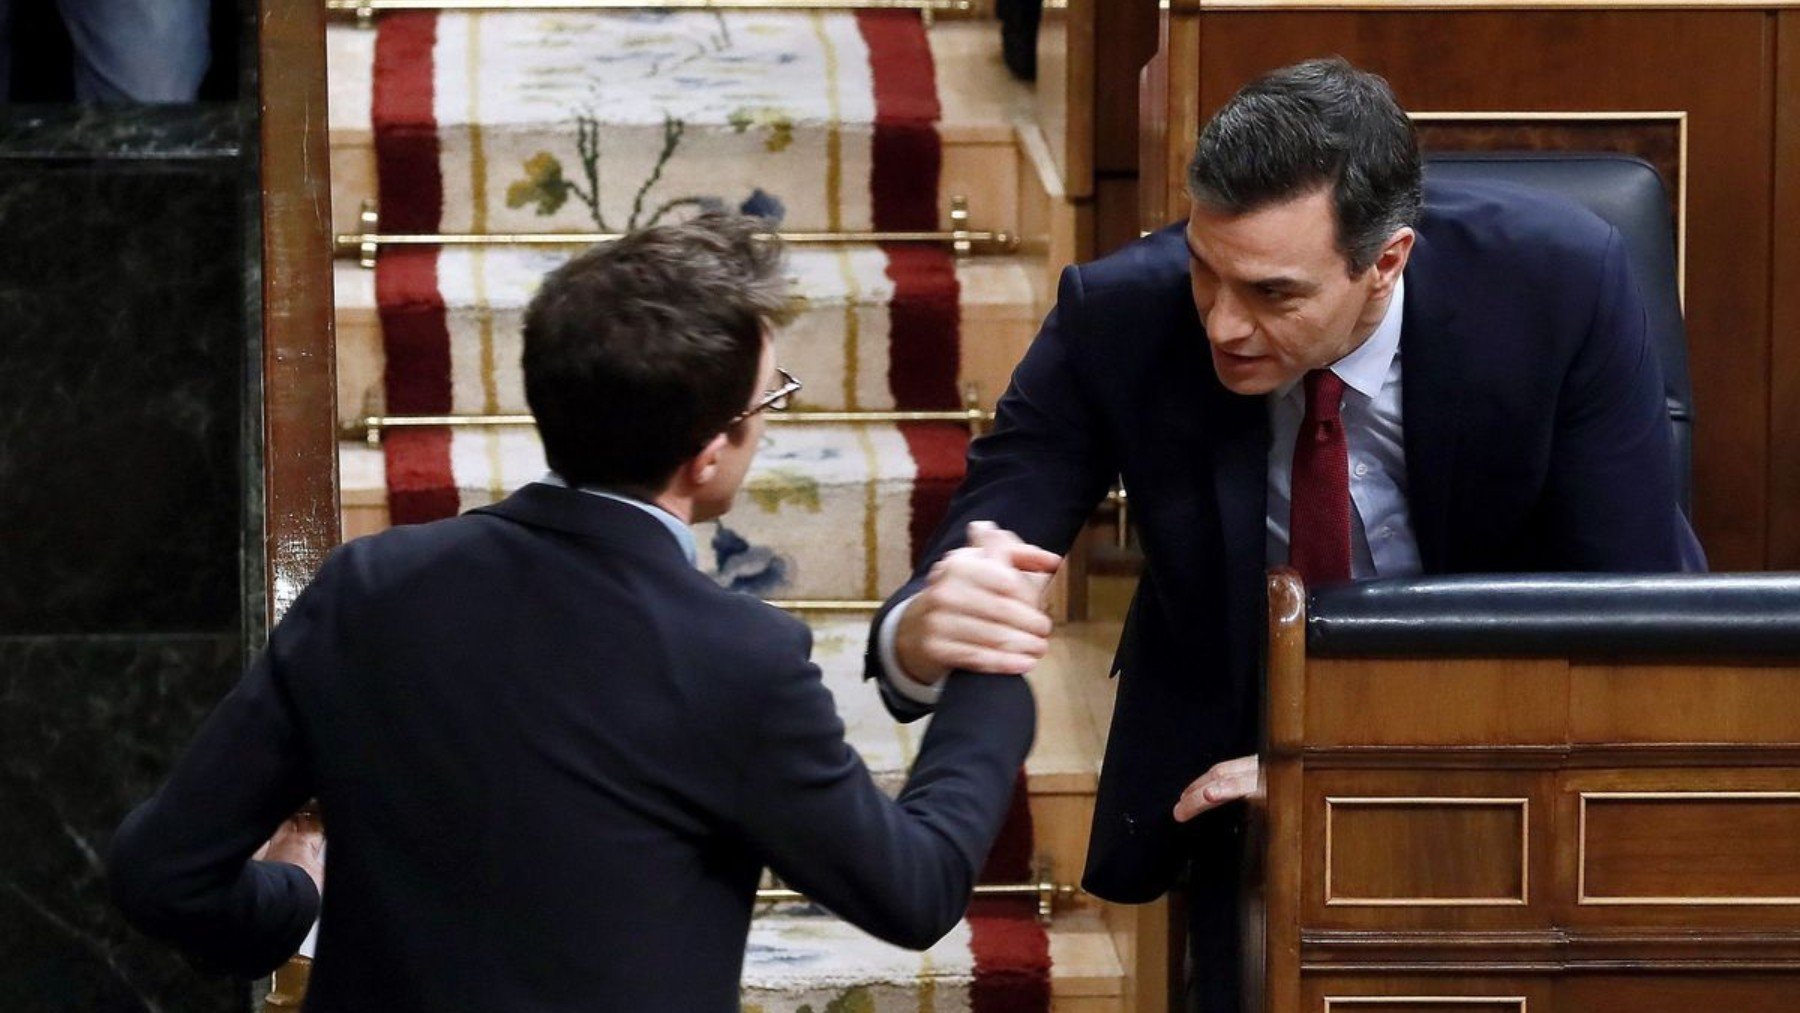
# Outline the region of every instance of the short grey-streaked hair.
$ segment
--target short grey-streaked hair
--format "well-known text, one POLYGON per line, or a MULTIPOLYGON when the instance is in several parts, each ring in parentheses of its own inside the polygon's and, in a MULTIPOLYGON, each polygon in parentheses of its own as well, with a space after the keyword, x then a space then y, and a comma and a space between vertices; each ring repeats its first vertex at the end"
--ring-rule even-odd
POLYGON ((1276 70, 1246 85, 1221 108, 1200 132, 1188 175, 1189 194, 1202 205, 1230 214, 1240 214, 1297 197, 1322 187, 1331 188, 1337 227, 1337 244, 1354 275, 1368 268, 1388 239, 1400 228, 1417 224, 1423 206, 1421 162, 1414 127, 1384 79, 1336 58, 1312 60, 1276 70))

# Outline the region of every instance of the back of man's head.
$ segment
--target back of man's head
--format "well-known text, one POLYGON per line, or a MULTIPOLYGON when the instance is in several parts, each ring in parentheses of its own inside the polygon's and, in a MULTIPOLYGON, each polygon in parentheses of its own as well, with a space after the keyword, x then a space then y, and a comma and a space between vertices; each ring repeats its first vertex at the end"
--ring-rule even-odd
POLYGON ((1420 158, 1413 126, 1383 78, 1356 68, 1341 58, 1311 60, 1276 70, 1248 84, 1233 96, 1202 129, 1188 173, 1189 194, 1202 205, 1230 214, 1246 213, 1330 186, 1337 220, 1337 244, 1355 274, 1365 269, 1397 229, 1416 224, 1422 205, 1420 158))
POLYGON ((711 213, 681 224, 653 227, 587 251, 548 275, 525 312, 523 365, 527 400, 539 426, 549 466, 570 484, 652 493, 662 488, 680 465, 728 427, 751 398, 767 329, 784 318, 789 305, 780 244, 756 235, 767 223, 745 217, 711 213))

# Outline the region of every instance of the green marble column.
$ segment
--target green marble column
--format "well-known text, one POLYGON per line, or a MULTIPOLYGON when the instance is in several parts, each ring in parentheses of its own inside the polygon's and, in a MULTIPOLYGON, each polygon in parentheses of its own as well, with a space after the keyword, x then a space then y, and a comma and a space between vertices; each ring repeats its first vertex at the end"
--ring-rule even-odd
POLYGON ((113 828, 163 778, 203 717, 237 678, 260 623, 260 518, 253 491, 260 472, 255 367, 260 360, 251 163, 245 147, 255 128, 236 102, 175 108, 0 106, 0 1008, 9 1011, 243 1011, 251 1004, 246 983, 205 976, 126 927, 107 901, 101 866, 113 828))

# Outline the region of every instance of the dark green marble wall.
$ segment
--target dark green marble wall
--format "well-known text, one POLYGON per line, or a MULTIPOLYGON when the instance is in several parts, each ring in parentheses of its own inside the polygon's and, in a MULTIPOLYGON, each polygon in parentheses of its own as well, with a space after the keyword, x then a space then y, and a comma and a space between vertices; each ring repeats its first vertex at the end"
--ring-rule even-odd
POLYGON ((258 474, 257 324, 253 180, 244 140, 255 133, 236 103, 186 107, 89 109, 0 105, 0 1008, 9 1011, 241 1011, 250 1006, 244 983, 200 976, 169 951, 129 930, 107 902, 100 865, 117 821, 160 782, 205 714, 237 678, 260 616, 247 614, 246 593, 260 586, 260 522, 244 476, 258 474))

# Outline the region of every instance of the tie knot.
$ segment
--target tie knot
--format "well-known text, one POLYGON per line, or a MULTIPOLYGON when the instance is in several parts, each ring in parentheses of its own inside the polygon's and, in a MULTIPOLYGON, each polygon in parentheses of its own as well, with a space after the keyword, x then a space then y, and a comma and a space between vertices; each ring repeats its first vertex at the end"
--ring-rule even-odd
POLYGON ((1315 422, 1335 421, 1339 419, 1341 402, 1344 390, 1344 382, 1330 369, 1308 371, 1303 380, 1306 399, 1306 419, 1315 422))

